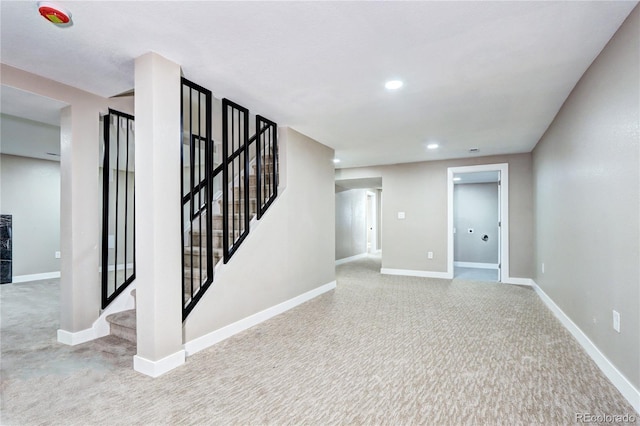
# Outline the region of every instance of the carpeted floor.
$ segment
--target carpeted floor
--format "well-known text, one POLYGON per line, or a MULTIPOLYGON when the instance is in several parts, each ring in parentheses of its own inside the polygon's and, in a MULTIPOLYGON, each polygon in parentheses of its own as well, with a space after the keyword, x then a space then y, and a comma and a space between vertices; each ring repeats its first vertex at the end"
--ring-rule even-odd
POLYGON ((189 358, 184 366, 154 380, 131 370, 135 348, 114 337, 69 348, 55 342, 58 306, 39 299, 58 289, 56 283, 1 285, 2 323, 2 425, 56 424, 67 425, 174 424, 295 424, 316 425, 339 424, 403 425, 420 424, 572 424, 579 413, 638 416, 530 288, 508 285, 379 275, 380 260, 364 259, 337 267, 337 289, 189 358), (34 307, 27 312, 12 308, 19 299, 34 307))

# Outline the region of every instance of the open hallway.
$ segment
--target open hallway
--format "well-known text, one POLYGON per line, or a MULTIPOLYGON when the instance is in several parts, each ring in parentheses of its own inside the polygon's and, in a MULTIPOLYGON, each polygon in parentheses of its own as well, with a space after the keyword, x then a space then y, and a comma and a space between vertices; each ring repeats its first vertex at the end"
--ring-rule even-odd
POLYGON ((130 369, 135 348, 113 336, 122 346, 112 351, 103 339, 72 347, 56 344, 58 285, 54 281, 2 285, 2 425, 54 424, 500 424, 568 424, 575 421, 576 413, 637 415, 629 405, 531 289, 520 286, 380 275, 380 259, 367 258, 337 267, 337 289, 190 357, 185 365, 154 380, 130 369))

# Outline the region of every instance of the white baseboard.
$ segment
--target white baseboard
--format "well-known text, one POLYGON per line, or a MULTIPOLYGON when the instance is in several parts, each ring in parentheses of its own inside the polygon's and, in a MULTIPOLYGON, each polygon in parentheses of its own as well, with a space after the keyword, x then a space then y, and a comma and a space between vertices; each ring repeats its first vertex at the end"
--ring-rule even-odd
POLYGON ((136 288, 134 281, 115 299, 102 312, 96 321, 92 325, 92 327, 78 332, 71 332, 60 329, 57 332, 57 336, 58 342, 69 345, 75 345, 87 342, 110 334, 110 326, 106 319, 107 315, 135 308, 135 302, 133 297, 130 292, 136 288))
POLYGON ((486 263, 468 262, 454 261, 454 266, 459 267, 471 268, 486 269, 498 269, 498 264, 486 263))
POLYGON ((185 351, 181 349, 177 352, 157 361, 152 361, 137 355, 133 356, 133 362, 134 370, 151 377, 155 378, 172 370, 184 364, 186 359, 185 351))
POLYGON ((505 284, 521 285, 534 287, 535 285, 532 279, 527 278, 509 277, 503 277, 502 281, 501 282, 505 284))
POLYGON ((72 346, 87 342, 96 339, 94 328, 89 328, 76 332, 70 332, 65 330, 59 329, 57 331, 57 338, 58 342, 64 344, 72 346))
POLYGON ((601 370, 633 407, 636 411, 640 413, 640 390, 634 387, 628 380, 611 362, 586 335, 535 282, 531 280, 533 288, 541 299, 580 344, 601 370))
POLYGON ((356 255, 345 258, 340 259, 335 261, 335 265, 337 266, 346 263, 354 261, 360 259, 368 257, 368 253, 362 253, 357 255, 356 255))
POLYGON ((15 276, 12 277, 12 283, 16 283, 34 281, 52 279, 56 278, 60 278, 60 271, 55 271, 53 272, 34 274, 15 276))
POLYGON ((390 268, 381 268, 381 274, 395 275, 406 276, 419 277, 432 278, 449 279, 453 279, 453 273, 443 272, 428 271, 414 270, 394 269, 390 268))
POLYGON ((110 334, 110 326, 106 319, 106 317, 112 314, 135 308, 135 301, 131 293, 136 287, 136 281, 134 280, 131 284, 108 305, 101 313, 97 320, 94 322, 92 327, 95 333, 95 338, 103 337, 110 334))
POLYGON ((333 281, 274 306, 266 309, 236 322, 185 343, 184 348, 188 357, 198 352, 237 334, 269 319, 293 308, 320 295, 336 288, 336 281, 333 281))

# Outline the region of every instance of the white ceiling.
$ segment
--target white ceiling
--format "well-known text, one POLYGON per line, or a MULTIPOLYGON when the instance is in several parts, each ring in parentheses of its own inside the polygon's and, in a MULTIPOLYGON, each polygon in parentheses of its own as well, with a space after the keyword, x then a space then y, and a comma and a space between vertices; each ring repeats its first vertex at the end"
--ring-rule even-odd
POLYGON ((6 64, 107 97, 134 88, 134 58, 152 50, 182 65, 185 77, 212 90, 216 97, 226 97, 336 149, 342 167, 405 162, 531 151, 578 80, 631 11, 637 2, 554 2, 269 2, 149 1, 127 2, 61 1, 56 3, 72 11, 73 26, 58 28, 39 17, 36 1, 1 1, 1 59, 6 64), (382 85, 389 78, 401 78, 406 85, 397 92, 388 92, 382 85), (440 149, 427 152, 426 142, 438 141, 440 149), (479 148, 479 154, 469 154, 469 148, 479 148))

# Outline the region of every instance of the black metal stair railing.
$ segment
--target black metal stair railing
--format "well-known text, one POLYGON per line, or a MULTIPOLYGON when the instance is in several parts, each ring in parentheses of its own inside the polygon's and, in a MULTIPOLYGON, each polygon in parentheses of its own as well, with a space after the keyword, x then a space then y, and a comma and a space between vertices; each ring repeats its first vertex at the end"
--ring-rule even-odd
POLYGON ((182 270, 183 320, 191 312, 213 281, 212 236, 211 198, 212 188, 211 173, 213 156, 212 129, 212 96, 210 91, 183 78, 181 86, 181 171, 181 202, 182 270))
POLYGON ((278 164, 277 124, 259 115, 256 118, 256 129, 260 129, 254 137, 256 138, 256 165, 257 201, 258 209, 257 214, 258 220, 265 213, 277 196, 278 178, 278 164))
POLYGON ((256 116, 256 134, 249 138, 249 110, 227 99, 222 100, 223 121, 223 158, 222 162, 223 184, 222 192, 223 204, 223 253, 224 263, 228 262, 249 233, 249 224, 251 219, 255 214, 259 220, 277 196, 278 163, 277 158, 277 124, 261 116, 256 116), (251 173, 251 157, 253 157, 255 174, 251 173))
POLYGON ((105 308, 134 281, 136 272, 135 241, 135 187, 134 156, 135 152, 134 117, 128 114, 109 109, 109 113, 104 117, 103 124, 104 147, 103 154, 102 244, 101 275, 101 307, 105 308))
POLYGON ((183 320, 187 317, 212 283, 215 264, 221 259, 226 264, 236 252, 249 233, 251 217, 255 216, 260 219, 277 196, 278 171, 277 124, 261 116, 256 117, 256 134, 249 138, 249 110, 227 99, 222 99, 222 157, 216 165, 214 145, 212 138, 211 92, 183 78, 182 83, 182 136, 181 162, 182 168, 182 210, 183 320), (220 202, 220 214, 214 211, 214 194, 216 187, 223 193, 220 202))

